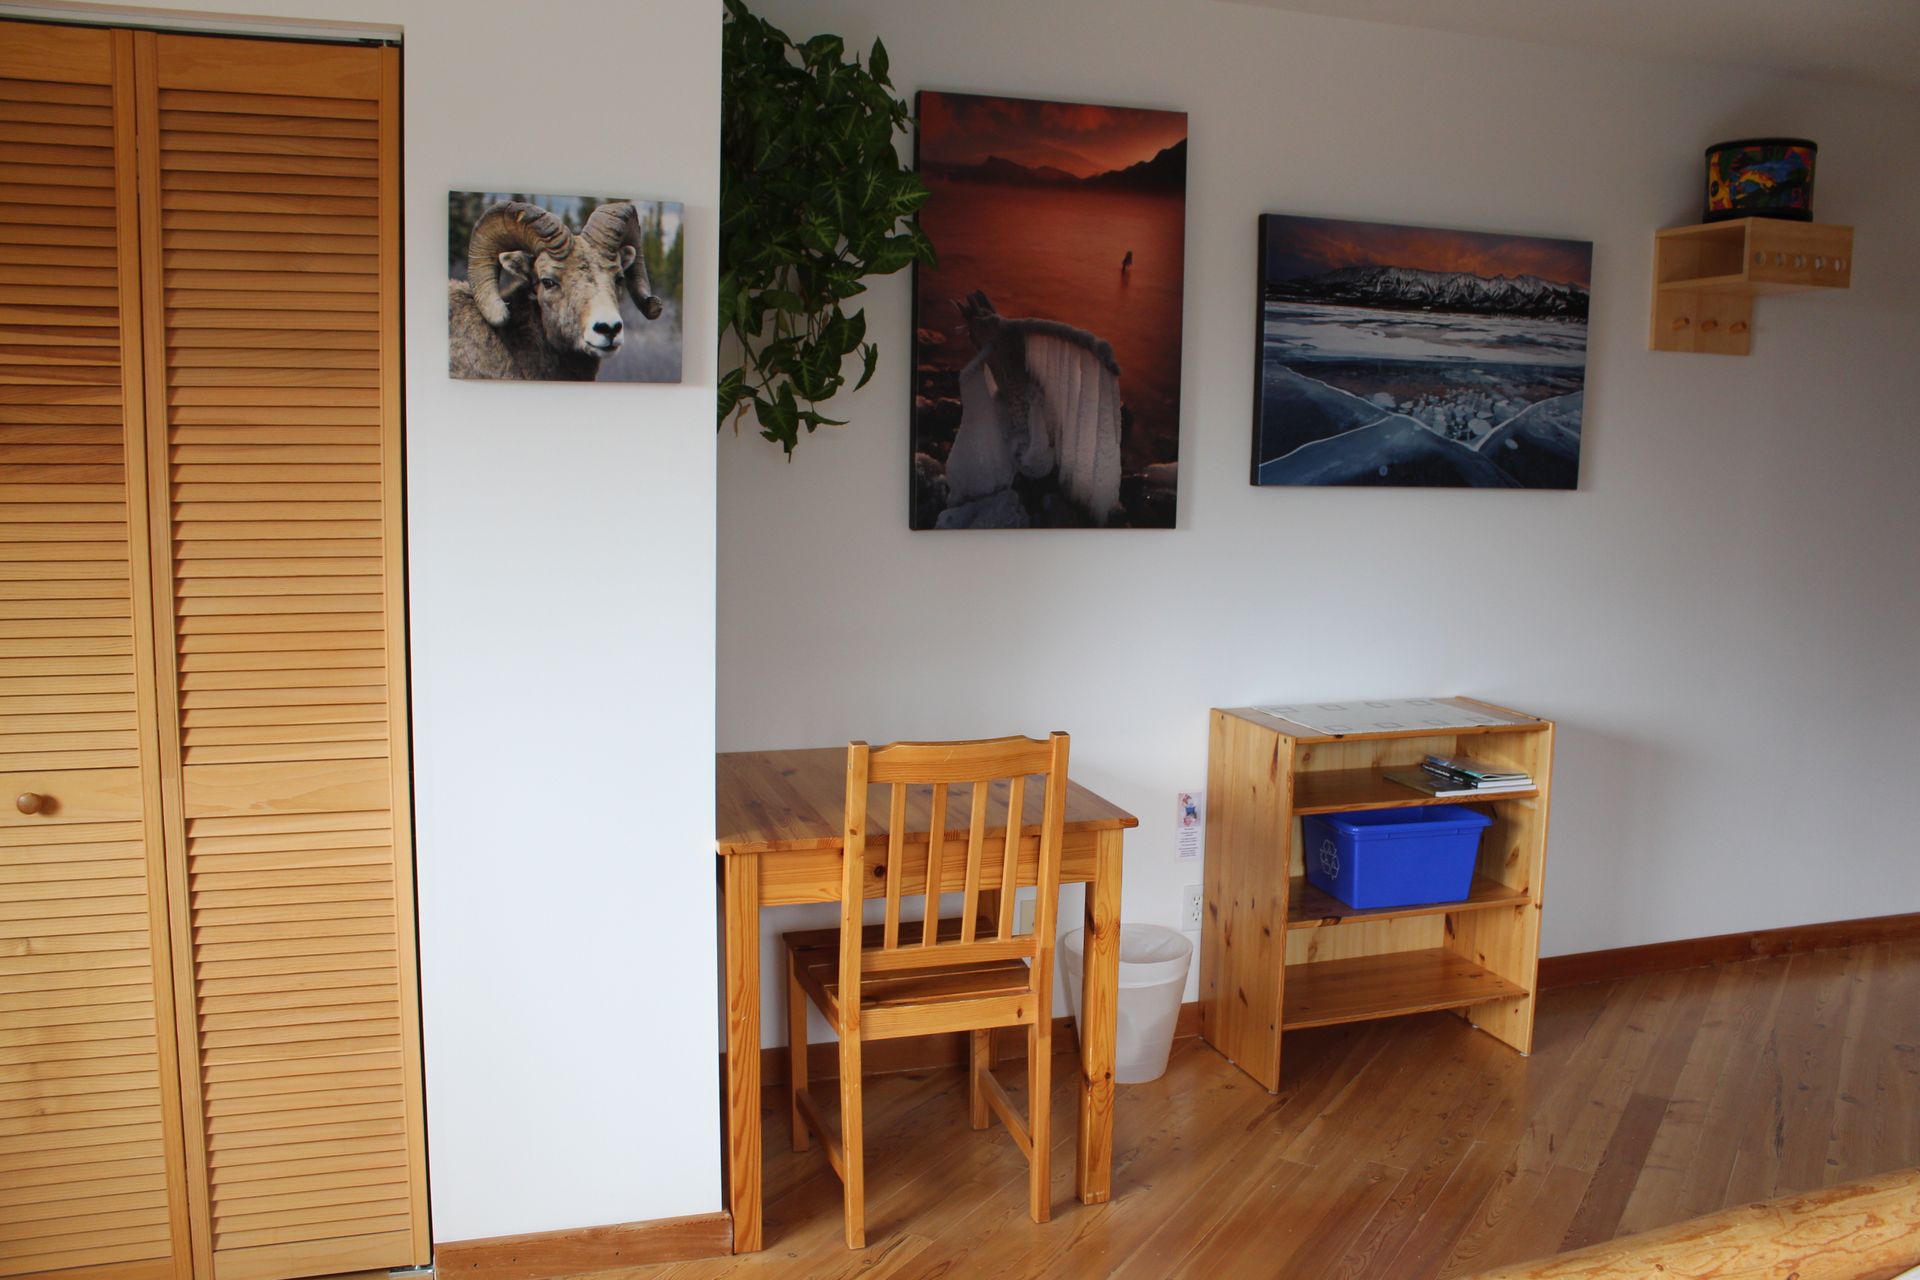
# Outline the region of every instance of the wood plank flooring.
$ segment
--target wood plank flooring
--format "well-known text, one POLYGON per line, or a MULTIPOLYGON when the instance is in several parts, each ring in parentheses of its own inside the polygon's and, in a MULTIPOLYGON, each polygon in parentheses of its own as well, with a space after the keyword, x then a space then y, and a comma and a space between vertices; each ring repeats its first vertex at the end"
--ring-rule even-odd
POLYGON ((1073 1097, 1069 1078, 1055 1092, 1054 1222, 1038 1227, 1026 1217, 1025 1165, 1003 1129, 969 1130, 964 1073, 953 1070, 872 1078, 867 1088, 867 1250, 849 1253, 840 1242, 840 1187, 819 1151, 791 1152, 783 1092, 766 1095, 766 1250, 755 1255, 630 1270, 624 1276, 697 1280, 713 1277, 1284 1277, 1288 1280, 1450 1277, 1580 1247, 1731 1206, 1920 1163, 1920 938, 1553 990, 1542 997, 1533 1057, 1522 1058, 1446 1013, 1287 1034, 1283 1092, 1270 1096, 1199 1040, 1181 1044, 1161 1081, 1120 1089, 1112 1203, 1088 1208, 1072 1198, 1073 1097))

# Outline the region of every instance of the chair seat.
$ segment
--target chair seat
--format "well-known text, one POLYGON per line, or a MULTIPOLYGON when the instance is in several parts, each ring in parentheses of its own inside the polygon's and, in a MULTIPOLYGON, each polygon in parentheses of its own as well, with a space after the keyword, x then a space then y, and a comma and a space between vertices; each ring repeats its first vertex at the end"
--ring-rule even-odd
MULTIPOLYGON (((862 981, 862 1038, 878 1038, 935 1031, 1021 1025, 1032 1020, 1037 1002, 1030 997, 1031 972, 1027 962, 1018 958, 920 970, 910 968, 867 974, 862 981)), ((828 928, 787 933, 782 938, 793 959, 795 977, 829 1021, 838 1019, 840 929, 828 928)), ((902 947, 917 943, 921 926, 914 922, 901 923, 902 947)), ((862 945, 877 950, 882 940, 881 926, 863 929, 862 945)), ((959 921, 942 921, 936 940, 958 940, 959 921)))

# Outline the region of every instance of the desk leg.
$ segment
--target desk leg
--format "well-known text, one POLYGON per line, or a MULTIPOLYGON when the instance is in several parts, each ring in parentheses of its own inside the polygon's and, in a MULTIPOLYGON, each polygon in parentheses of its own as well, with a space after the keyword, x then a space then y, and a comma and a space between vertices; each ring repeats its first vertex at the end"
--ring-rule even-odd
POLYGON ((1113 1078, 1116 1048, 1117 994, 1123 832, 1116 830, 1097 833, 1095 878, 1086 886, 1085 901, 1083 999, 1084 1029, 1081 1041, 1081 1083, 1076 1170, 1077 1193, 1084 1204, 1100 1204, 1110 1199, 1115 1087, 1113 1078))
POLYGON ((755 1252, 762 1248, 762 1163, 760 1041, 760 856, 733 854, 725 857, 724 910, 727 1052, 728 1197, 732 1220, 734 1253, 755 1252))

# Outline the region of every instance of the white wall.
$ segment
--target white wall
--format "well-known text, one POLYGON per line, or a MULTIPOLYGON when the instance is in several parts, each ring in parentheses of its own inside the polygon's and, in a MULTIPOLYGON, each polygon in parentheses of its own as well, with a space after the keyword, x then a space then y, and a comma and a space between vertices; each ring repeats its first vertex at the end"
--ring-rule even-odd
POLYGON ((1126 848, 1125 917, 1174 924, 1180 887, 1200 877, 1173 862, 1173 792, 1205 782, 1207 707, 1321 697, 1472 693, 1560 722, 1544 945, 1549 954, 1920 909, 1911 791, 1920 773, 1920 506, 1913 495, 1920 445, 1912 402, 1920 311, 1920 177, 1893 157, 1920 135, 1920 99, 1211 3, 1146 0, 762 0, 765 13, 797 36, 834 30, 858 48, 883 35, 900 92, 935 88, 1188 110, 1191 125, 1179 527, 1176 531, 910 533, 907 529, 909 296, 904 276, 867 295, 882 372, 845 405, 853 424, 803 440, 792 464, 751 434, 721 440, 719 742, 722 750, 1066 728, 1074 734, 1074 774, 1142 817, 1126 848), (1578 493, 1250 488, 1256 216, 1268 210, 1593 239, 1595 272, 1582 487, 1578 493), (1756 132, 1803 134, 1821 142, 1818 216, 1859 225, 1855 286, 1847 293, 1760 299, 1748 359, 1647 352, 1651 232, 1696 218, 1703 145, 1756 132), (1506 549, 1498 566, 1440 573, 1436 558, 1451 541, 1506 549))
POLYGON ((712 329, 714 305, 720 7, 716 0, 542 0, 235 0, 232 13, 402 25, 404 33, 408 525, 417 852, 433 1234, 443 1241, 698 1213, 721 1208, 711 810, 715 581, 712 329), (459 383, 446 376, 446 199, 449 188, 632 195, 683 200, 687 216, 686 366, 680 387, 459 383))

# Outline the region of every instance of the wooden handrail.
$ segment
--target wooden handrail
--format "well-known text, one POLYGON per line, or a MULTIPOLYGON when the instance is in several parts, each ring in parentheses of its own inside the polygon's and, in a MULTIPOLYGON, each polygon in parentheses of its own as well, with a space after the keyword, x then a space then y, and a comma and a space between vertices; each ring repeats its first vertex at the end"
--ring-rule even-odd
POLYGON ((1800 1280, 1889 1280, 1920 1264, 1920 1168, 1884 1174, 1816 1191, 1748 1205, 1546 1259, 1482 1272, 1475 1280, 1689 1280, 1779 1280, 1790 1275, 1800 1280))

